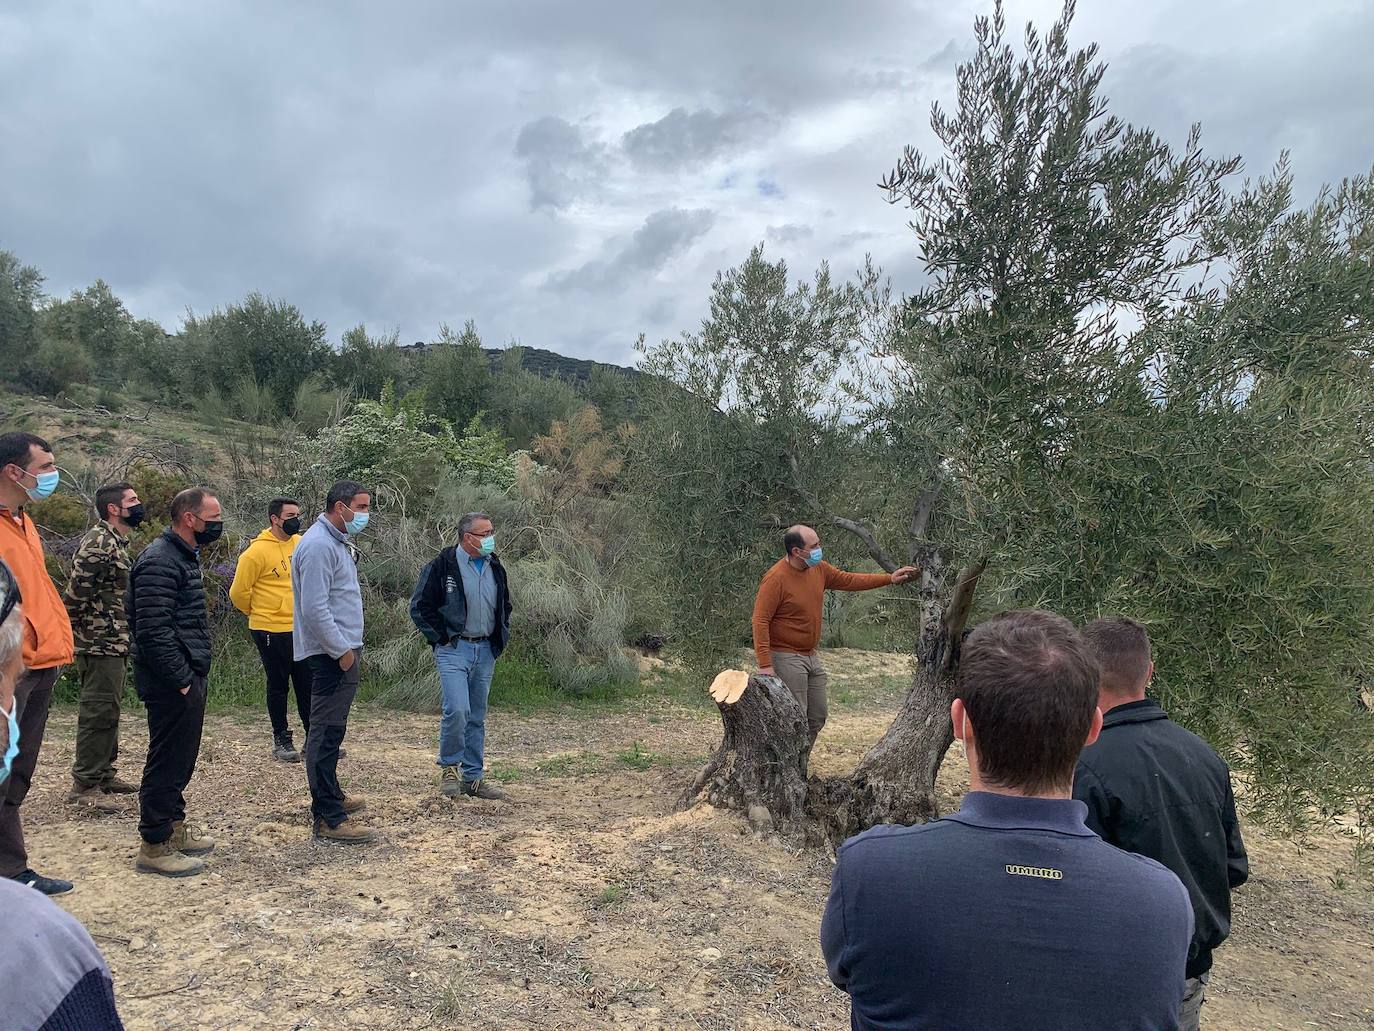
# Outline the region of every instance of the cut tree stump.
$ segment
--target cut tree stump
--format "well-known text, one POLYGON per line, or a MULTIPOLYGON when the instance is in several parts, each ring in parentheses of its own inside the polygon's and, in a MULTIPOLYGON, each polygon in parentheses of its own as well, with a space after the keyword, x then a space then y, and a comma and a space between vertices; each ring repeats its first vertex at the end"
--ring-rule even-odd
POLYGON ((716 677, 709 690, 720 711, 724 731, 722 742, 682 799, 683 809, 703 802, 749 814, 756 829, 765 826, 784 834, 806 829, 805 805, 807 796, 806 769, 811 744, 805 714, 789 690, 775 677, 750 675, 740 670, 726 670, 716 677), (756 809, 765 808, 771 824, 756 809))

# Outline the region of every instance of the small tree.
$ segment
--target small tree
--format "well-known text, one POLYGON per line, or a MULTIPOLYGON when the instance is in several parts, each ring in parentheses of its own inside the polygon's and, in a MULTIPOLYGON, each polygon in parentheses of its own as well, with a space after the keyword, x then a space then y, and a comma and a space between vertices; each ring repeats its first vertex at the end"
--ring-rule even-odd
POLYGON ((44 278, 36 267, 23 265, 13 252, 0 250, 0 361, 11 377, 23 358, 29 354, 35 342, 35 311, 43 299, 42 284, 44 278))

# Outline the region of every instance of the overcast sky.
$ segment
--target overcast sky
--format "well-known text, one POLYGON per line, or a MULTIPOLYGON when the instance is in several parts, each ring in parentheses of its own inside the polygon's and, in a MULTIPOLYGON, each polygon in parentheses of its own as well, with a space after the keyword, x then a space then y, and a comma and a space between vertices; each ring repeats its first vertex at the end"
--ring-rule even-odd
MULTIPOLYGON (((888 206, 875 185, 907 143, 927 146, 929 103, 951 98, 954 66, 971 50, 973 19, 990 1, 768 0, 468 2, 249 3, 8 0, 0 10, 0 245, 41 268, 54 295, 106 278, 134 314, 177 328, 187 307, 201 313, 260 289, 329 324, 331 341, 357 322, 414 342, 472 317, 489 347, 516 341, 573 355, 631 364, 635 336, 670 337, 699 323, 715 271, 739 263, 756 241, 806 277, 823 258, 848 275, 869 251, 902 289, 918 280, 915 250, 901 210, 888 206)), ((1115 112, 1181 142, 1191 121, 1202 121, 1204 146, 1243 155, 1249 173, 1266 173, 1283 147, 1291 150, 1301 196, 1374 164, 1374 3, 1369 0, 1145 0, 1080 0, 1072 42, 1101 44, 1115 112)), ((1052 23, 1058 3, 1008 0, 1009 23, 1052 23)))

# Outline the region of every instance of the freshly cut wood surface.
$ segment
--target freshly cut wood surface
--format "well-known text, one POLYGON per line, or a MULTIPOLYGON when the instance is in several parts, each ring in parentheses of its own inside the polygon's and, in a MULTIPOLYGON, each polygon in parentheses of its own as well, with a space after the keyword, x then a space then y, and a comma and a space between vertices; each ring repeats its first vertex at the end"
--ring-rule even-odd
POLYGON ((738 701, 748 684, 749 676, 745 671, 733 669, 727 669, 718 674, 714 679, 709 689, 712 698, 719 704, 733 704, 738 701))

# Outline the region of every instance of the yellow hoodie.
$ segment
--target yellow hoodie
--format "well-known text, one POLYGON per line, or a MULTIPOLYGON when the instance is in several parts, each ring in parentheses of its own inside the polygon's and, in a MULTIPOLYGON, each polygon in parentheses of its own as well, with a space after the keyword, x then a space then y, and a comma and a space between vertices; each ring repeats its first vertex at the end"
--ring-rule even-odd
POLYGON ((229 595, 234 606, 249 617, 249 629, 277 633, 290 632, 293 628, 293 602, 291 578, 291 557, 301 537, 296 535, 283 542, 278 539, 266 528, 252 541, 239 558, 229 595))

